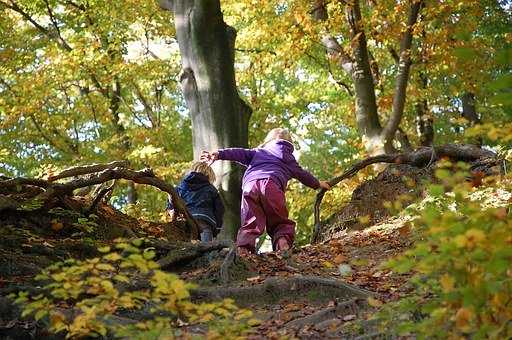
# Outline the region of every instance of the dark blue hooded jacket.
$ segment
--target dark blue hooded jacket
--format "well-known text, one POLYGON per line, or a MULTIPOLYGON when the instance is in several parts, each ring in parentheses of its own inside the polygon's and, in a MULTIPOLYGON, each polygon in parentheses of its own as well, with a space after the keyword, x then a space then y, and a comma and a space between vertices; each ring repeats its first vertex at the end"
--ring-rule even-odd
MULTIPOLYGON (((176 189, 176 190, 180 197, 184 200, 189 211, 194 218, 208 223, 212 228, 214 235, 216 235, 221 229, 223 222, 224 206, 218 191, 209 181, 206 175, 196 172, 191 172, 180 182, 176 189)), ((173 209, 172 201, 168 201, 167 209, 173 209)))

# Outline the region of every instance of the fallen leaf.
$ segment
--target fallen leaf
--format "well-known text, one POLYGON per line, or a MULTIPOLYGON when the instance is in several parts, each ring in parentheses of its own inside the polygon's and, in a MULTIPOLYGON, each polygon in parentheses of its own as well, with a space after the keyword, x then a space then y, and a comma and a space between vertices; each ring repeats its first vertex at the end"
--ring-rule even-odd
POLYGON ((370 306, 375 307, 379 307, 383 305, 383 303, 379 300, 376 299, 372 297, 368 297, 367 301, 370 306))
POLYGON ((334 266, 331 262, 327 261, 323 261, 322 263, 324 267, 329 268, 329 269, 334 267, 334 266))
POLYGON ((262 280, 261 276, 258 275, 258 276, 247 278, 246 280, 250 282, 258 282, 262 280))
POLYGON ((345 260, 347 259, 344 255, 340 254, 336 256, 333 261, 334 261, 334 263, 339 265, 340 264, 347 261, 345 260))
POLYGON ((356 317, 356 315, 350 314, 351 315, 347 315, 343 317, 343 320, 346 321, 354 320, 356 317))
POLYGON ((338 270, 340 274, 340 275, 345 276, 351 275, 352 273, 352 269, 350 265, 346 264, 341 264, 338 266, 338 270))
POLYGON ((55 220, 52 220, 51 222, 51 226, 52 230, 57 231, 61 230, 64 227, 63 223, 55 220))

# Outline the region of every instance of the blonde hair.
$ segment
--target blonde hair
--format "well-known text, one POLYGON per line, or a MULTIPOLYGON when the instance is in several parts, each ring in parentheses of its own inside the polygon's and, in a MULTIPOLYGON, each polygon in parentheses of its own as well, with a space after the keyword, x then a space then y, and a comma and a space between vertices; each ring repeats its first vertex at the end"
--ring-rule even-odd
POLYGON ((277 139, 280 139, 288 141, 293 144, 293 140, 291 134, 287 129, 281 128, 275 128, 271 130, 270 130, 260 147, 263 147, 270 142, 277 139))
POLYGON ((214 172, 210 165, 209 165, 205 162, 194 162, 191 167, 190 170, 192 172, 197 172, 202 174, 209 178, 208 179, 210 183, 214 183, 216 179, 216 177, 214 172))

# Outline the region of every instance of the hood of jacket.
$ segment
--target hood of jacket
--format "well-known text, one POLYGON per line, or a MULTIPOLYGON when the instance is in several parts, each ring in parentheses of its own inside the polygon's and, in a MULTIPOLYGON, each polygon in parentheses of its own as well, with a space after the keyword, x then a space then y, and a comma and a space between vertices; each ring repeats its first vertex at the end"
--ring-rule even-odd
POLYGON ((266 144, 263 148, 268 151, 274 156, 286 163, 290 162, 290 161, 294 160, 293 151, 294 151, 294 147, 292 143, 286 140, 279 139, 270 142, 266 144))
POLYGON ((186 188, 193 190, 197 190, 203 187, 211 185, 210 184, 210 183, 207 176, 201 173, 195 172, 191 172, 185 176, 180 185, 181 187, 186 188))

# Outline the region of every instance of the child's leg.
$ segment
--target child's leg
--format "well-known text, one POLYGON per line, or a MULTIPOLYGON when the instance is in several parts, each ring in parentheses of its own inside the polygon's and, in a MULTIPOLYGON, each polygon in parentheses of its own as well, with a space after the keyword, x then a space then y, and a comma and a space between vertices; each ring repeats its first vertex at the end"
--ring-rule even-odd
POLYGON ((295 222, 288 218, 288 211, 286 206, 285 195, 278 185, 270 180, 267 182, 263 191, 262 203, 264 211, 266 215, 267 231, 272 240, 273 248, 275 250, 284 250, 290 248, 293 244, 295 233, 295 222))
POLYGON ((200 238, 201 242, 205 243, 210 242, 213 240, 213 233, 210 226, 207 222, 200 220, 198 220, 198 224, 200 233, 200 238))
POLYGON ((259 202, 260 191, 259 188, 259 180, 248 184, 244 189, 242 194, 241 215, 241 221, 242 225, 238 232, 236 243, 238 247, 248 248, 251 252, 255 252, 255 244, 256 240, 265 230, 266 223, 265 222, 265 214, 259 202))

